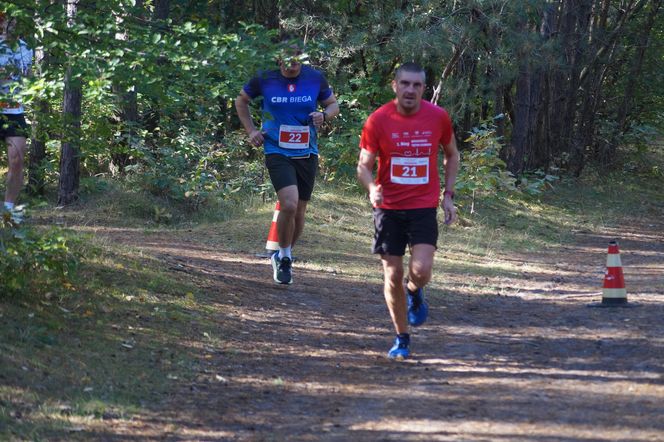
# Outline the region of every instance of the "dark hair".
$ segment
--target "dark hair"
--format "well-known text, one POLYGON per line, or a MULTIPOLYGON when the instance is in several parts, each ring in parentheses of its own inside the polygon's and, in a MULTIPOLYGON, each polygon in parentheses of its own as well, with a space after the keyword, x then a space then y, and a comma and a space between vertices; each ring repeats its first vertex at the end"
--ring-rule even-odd
POLYGON ((402 64, 396 69, 395 74, 395 80, 404 72, 421 73, 426 80, 426 74, 423 68, 418 64, 414 62, 407 62, 402 64))

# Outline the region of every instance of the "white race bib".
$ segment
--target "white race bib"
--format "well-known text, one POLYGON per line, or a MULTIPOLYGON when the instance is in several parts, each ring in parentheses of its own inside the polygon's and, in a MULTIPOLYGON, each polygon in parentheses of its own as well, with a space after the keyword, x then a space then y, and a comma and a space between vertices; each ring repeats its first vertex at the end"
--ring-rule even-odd
POLYGON ((391 169, 390 173, 392 182, 400 184, 412 185, 427 184, 429 181, 429 157, 418 157, 414 158, 398 157, 391 157, 391 169))
POLYGON ((307 149, 309 146, 310 135, 309 126, 280 125, 279 134, 279 147, 287 149, 307 149))

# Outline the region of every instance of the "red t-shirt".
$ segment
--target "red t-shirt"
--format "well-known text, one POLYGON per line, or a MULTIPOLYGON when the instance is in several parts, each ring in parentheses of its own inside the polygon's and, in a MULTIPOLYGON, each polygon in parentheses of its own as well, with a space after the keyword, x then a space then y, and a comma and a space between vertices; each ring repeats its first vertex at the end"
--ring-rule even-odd
POLYGON ((369 116, 363 128, 360 144, 361 148, 378 155, 378 169, 375 182, 383 186, 383 203, 378 207, 386 209, 410 209, 438 207, 440 194, 440 179, 438 171, 438 149, 440 145, 447 145, 454 134, 449 114, 442 108, 423 100, 417 113, 410 115, 402 115, 397 110, 396 101, 392 101, 382 106, 369 116))

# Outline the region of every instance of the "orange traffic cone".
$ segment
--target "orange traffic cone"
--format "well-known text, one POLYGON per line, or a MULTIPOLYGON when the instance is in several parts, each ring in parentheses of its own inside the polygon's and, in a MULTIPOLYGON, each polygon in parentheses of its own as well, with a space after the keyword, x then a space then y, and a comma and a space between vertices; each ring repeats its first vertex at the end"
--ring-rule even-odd
POLYGON ((606 270, 603 287, 603 291, 602 304, 609 305, 623 304, 627 303, 627 297, 623 273, 618 245, 616 241, 609 242, 606 270))
POLYGON ((277 200, 274 212, 265 247, 269 254, 270 252, 274 252, 279 250, 279 244, 277 228, 277 222, 278 216, 280 212, 280 204, 277 200))

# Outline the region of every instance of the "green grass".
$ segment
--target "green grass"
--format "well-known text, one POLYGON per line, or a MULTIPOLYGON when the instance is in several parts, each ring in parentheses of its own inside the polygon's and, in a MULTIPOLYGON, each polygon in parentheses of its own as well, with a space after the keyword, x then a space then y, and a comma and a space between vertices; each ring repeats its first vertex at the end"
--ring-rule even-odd
POLYGON ((0 305, 0 361, 3 368, 0 385, 0 439, 40 439, 75 427, 83 420, 130 416, 145 403, 156 402, 171 391, 174 384, 187 379, 200 358, 189 346, 188 326, 194 316, 199 323, 198 311, 202 310, 195 301, 199 291, 194 282, 183 280, 162 269, 155 259, 138 256, 134 251, 101 244, 84 262, 78 280, 71 289, 24 299, 4 300, 0 305))
MULTIPOLYGON (((193 215, 184 203, 173 203, 110 181, 86 181, 82 202, 66 211, 47 205, 34 211, 36 222, 58 224, 82 234, 84 256, 79 275, 72 287, 24 298, 0 299, 0 439, 38 440, 79 438, 78 428, 102 424, 107 419, 130 419, 133 414, 159 402, 192 381, 191 377, 205 361, 205 345, 222 346, 223 332, 210 318, 220 317, 220 307, 209 301, 220 293, 210 293, 202 276, 176 271, 159 256, 93 234, 98 230, 140 235, 150 240, 164 234, 182 235, 209 248, 234 253, 262 253, 275 202, 249 195, 232 203, 218 201, 193 215)), ((629 170, 604 174, 589 169, 583 178, 555 184, 554 188, 537 198, 515 195, 498 198, 479 194, 473 214, 461 213, 464 223, 441 228, 433 294, 442 294, 446 285, 446 273, 469 275, 464 287, 472 291, 500 290, 495 284, 482 282, 483 278, 515 277, 524 269, 499 257, 559 249, 574 241, 574 232, 619 226, 626 222, 664 216, 664 181, 657 171, 661 169, 661 152, 654 151, 629 170)), ((305 234, 295 251, 302 265, 313 270, 339 271, 344 278, 381 284, 382 276, 378 259, 370 255, 373 228, 370 205, 356 185, 331 185, 318 185, 308 214, 305 234)), ((229 347, 225 356, 232 358, 234 349, 229 347)), ((461 206, 471 206, 460 196, 461 206)))

